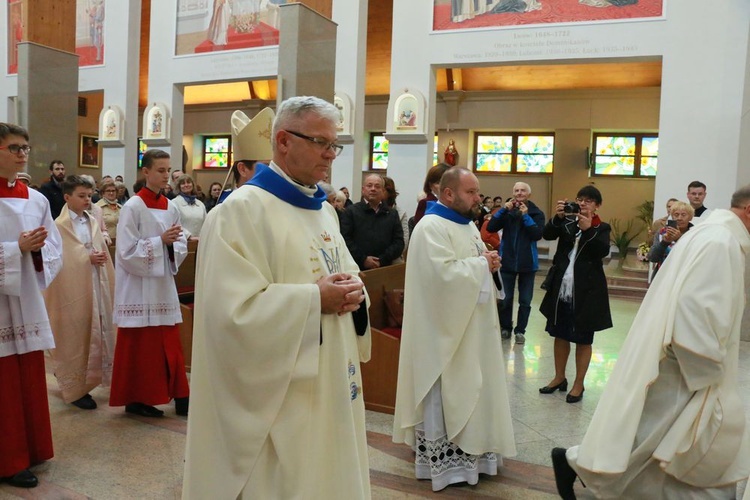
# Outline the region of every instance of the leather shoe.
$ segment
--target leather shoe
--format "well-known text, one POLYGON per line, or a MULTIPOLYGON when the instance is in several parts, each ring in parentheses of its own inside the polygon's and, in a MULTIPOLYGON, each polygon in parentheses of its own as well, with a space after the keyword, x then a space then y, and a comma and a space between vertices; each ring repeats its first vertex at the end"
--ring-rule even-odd
POLYGON ((141 416, 148 417, 163 417, 164 412, 152 406, 141 403, 135 403, 127 404, 125 408, 126 413, 129 413, 141 416))
POLYGON ((557 447, 552 449, 551 456, 554 474, 558 493, 563 500, 576 500, 573 486, 577 475, 568 462, 566 458, 566 449, 557 447))
POLYGON ((183 398, 175 398, 175 411, 178 416, 187 416, 189 408, 189 397, 185 397, 183 398))
POLYGON ((557 389, 564 393, 567 389, 568 383, 567 379, 563 379, 563 381, 556 385, 552 386, 546 386, 539 389, 540 394, 549 394, 554 393, 557 389))
POLYGON ((583 389, 579 395, 575 396, 570 393, 569 392, 566 396, 566 402, 569 403, 576 403, 582 400, 585 389, 583 389))
POLYGON ((71 404, 81 409, 88 410, 92 410, 97 408, 97 404, 95 400, 88 394, 75 401, 71 402, 71 404))
POLYGON ((6 482, 12 486, 23 488, 32 488, 38 486, 38 479, 32 472, 26 469, 18 473, 13 476, 0 478, 0 482, 6 482))

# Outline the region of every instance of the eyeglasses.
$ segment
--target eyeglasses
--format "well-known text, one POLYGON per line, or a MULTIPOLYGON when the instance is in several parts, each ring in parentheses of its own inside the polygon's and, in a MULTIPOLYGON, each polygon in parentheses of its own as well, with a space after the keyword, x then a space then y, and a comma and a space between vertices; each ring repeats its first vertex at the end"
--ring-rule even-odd
POLYGON ((27 145, 11 144, 7 146, 0 146, 0 149, 6 149, 12 154, 18 155, 20 153, 27 155, 31 152, 31 147, 27 145))
POLYGON ((586 198, 578 198, 574 201, 576 201, 576 203, 581 204, 585 203, 586 204, 595 204, 596 202, 597 201, 592 199, 586 198))
POLYGON ((332 149, 336 156, 339 156, 343 149, 342 145, 325 140, 326 139, 311 137, 294 131, 288 130, 284 130, 288 133, 316 144, 324 150, 332 149))

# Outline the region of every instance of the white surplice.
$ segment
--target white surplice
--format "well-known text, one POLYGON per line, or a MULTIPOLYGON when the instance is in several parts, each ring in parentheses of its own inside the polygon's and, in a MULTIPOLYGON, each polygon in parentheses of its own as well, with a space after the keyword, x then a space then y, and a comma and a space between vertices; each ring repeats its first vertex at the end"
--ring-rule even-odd
MULTIPOLYGON (((318 279, 338 271, 357 276, 359 271, 339 231, 336 210, 324 201, 318 210, 300 208, 259 187, 244 185, 208 214, 198 252, 191 385, 191 402, 183 493, 185 499, 226 498, 336 498, 357 499, 370 497, 369 474, 360 363, 370 358, 370 330, 357 337, 351 314, 322 314, 318 279)), ((272 163, 269 167, 279 179, 308 196, 315 192, 293 183, 272 163)))
POLYGON ((494 473, 493 455, 513 456, 516 452, 505 379, 504 358, 500 339, 495 290, 486 259, 481 256, 485 248, 475 224, 461 224, 430 213, 430 209, 417 226, 411 239, 406 272, 404 311, 396 405, 394 420, 393 442, 405 442, 417 450, 417 477, 431 477, 436 490, 459 481, 476 482, 478 472, 494 473), (431 464, 420 461, 421 447, 441 451, 447 458, 431 464), (456 455, 472 455, 457 460, 456 455))
MULTIPOLYGON (((0 197, 0 357, 54 348, 54 341, 41 291, 49 285, 60 270, 62 263, 62 240, 51 216, 48 200, 43 195, 33 189, 29 189, 29 199, 0 197), (18 243, 21 232, 33 230, 43 225, 49 234, 41 251, 44 269, 40 272, 35 271, 31 252, 21 253, 18 243)), ((3 178, 0 182, 6 182, 3 178)))
POLYGON ((180 212, 170 201, 166 210, 148 208, 140 196, 133 196, 126 202, 121 211, 117 228, 117 255, 115 261, 116 277, 114 322, 120 327, 141 327, 167 325, 173 325, 183 322, 174 278, 179 266, 187 255, 187 241, 184 234, 172 244, 174 260, 169 258, 168 246, 161 240, 161 235, 174 224, 180 224, 180 212))
POLYGON ((747 477, 750 466, 750 452, 743 405, 737 390, 739 338, 745 299, 744 269, 746 256, 750 249, 750 235, 740 219, 728 210, 715 210, 708 219, 685 234, 671 252, 652 284, 633 323, 582 444, 567 451, 568 461, 592 492, 601 498, 733 498, 735 482, 747 477))

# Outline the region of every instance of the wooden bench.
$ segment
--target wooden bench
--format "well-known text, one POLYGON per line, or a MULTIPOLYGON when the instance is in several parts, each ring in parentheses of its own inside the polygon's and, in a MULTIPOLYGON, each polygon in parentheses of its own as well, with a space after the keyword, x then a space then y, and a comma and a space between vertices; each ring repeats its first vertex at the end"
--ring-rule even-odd
POLYGON ((369 410, 393 414, 395 407, 399 360, 400 342, 400 337, 382 330, 387 327, 387 311, 384 299, 384 290, 404 289, 405 273, 405 264, 398 264, 359 273, 361 278, 365 284, 370 300, 369 316, 370 320, 372 340, 371 358, 369 362, 360 364, 363 383, 363 392, 365 407, 369 410))
POLYGON ((175 283, 177 288, 183 322, 179 324, 180 341, 181 341, 185 361, 186 371, 190 372, 191 367, 192 347, 193 325, 193 306, 195 283, 196 261, 198 241, 188 241, 188 254, 178 269, 178 273, 175 276, 175 283))

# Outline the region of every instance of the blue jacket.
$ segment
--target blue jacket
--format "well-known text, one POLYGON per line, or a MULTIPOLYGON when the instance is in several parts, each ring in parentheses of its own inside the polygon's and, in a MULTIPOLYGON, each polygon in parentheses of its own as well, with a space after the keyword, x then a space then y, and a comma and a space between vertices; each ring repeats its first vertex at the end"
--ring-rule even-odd
POLYGON ((539 267, 537 246, 536 242, 542 238, 542 234, 545 223, 545 214, 532 202, 527 200, 525 203, 528 208, 528 213, 522 216, 518 210, 509 211, 504 207, 497 211, 488 224, 487 231, 494 232, 503 230, 500 249, 500 254, 502 258, 502 270, 513 272, 528 272, 537 271, 539 267))

